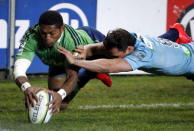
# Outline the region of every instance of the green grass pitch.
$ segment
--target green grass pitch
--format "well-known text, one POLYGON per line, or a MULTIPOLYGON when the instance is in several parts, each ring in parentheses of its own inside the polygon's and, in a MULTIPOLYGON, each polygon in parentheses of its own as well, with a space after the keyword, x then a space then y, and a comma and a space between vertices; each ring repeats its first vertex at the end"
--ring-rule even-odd
MULTIPOLYGON (((190 131, 194 130, 194 83, 191 81, 183 77, 152 76, 112 76, 113 84, 112 88, 105 87, 99 80, 91 80, 79 93, 72 102, 69 108, 53 116, 49 123, 40 125, 34 125, 28 122, 27 116, 27 112, 24 106, 24 97, 22 93, 13 81, 0 81, 0 131, 173 131, 190 131)), ((47 77, 43 78, 31 78, 30 81, 33 86, 38 86, 47 88, 47 77)))

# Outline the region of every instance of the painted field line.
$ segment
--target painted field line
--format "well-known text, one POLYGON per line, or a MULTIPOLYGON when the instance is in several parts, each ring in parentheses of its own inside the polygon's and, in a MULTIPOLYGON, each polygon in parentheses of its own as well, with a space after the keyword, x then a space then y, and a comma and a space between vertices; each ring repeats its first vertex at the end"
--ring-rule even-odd
POLYGON ((0 131, 10 131, 12 130, 1 128, 0 127, 0 131))
POLYGON ((78 109, 86 109, 84 110, 93 109, 106 109, 121 108, 127 109, 134 108, 149 108, 164 107, 174 107, 189 106, 194 106, 194 103, 162 103, 158 104, 134 104, 118 105, 102 105, 92 106, 88 105, 84 106, 79 106, 78 109))

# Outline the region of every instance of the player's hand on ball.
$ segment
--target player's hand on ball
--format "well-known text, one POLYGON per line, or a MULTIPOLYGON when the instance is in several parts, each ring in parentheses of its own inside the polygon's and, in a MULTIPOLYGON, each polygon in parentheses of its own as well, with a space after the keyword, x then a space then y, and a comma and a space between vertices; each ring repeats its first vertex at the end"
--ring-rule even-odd
POLYGON ((70 64, 74 64, 75 63, 75 59, 72 54, 71 52, 60 46, 56 47, 58 48, 58 52, 60 52, 60 53, 65 55, 66 58, 70 64))
POLYGON ((34 107, 35 106, 34 99, 37 103, 38 99, 36 95, 36 91, 37 92, 40 90, 45 90, 45 88, 33 87, 29 87, 29 89, 28 87, 24 93, 25 95, 25 99, 27 104, 27 108, 34 107))
POLYGON ((47 104, 52 106, 49 107, 49 109, 52 109, 52 113, 54 114, 59 112, 60 111, 60 107, 62 102, 62 98, 61 95, 56 92, 50 90, 46 91, 51 94, 53 96, 53 100, 47 104))

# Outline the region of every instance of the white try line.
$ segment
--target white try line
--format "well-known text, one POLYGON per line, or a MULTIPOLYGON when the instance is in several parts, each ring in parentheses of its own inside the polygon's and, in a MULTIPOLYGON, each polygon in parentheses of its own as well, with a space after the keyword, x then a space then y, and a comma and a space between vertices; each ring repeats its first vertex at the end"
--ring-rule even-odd
POLYGON ((10 131, 12 130, 0 128, 0 131, 10 131))
POLYGON ((161 103, 159 104, 136 104, 120 105, 102 105, 92 106, 88 105, 84 106, 79 106, 78 109, 82 109, 86 110, 93 109, 106 109, 121 108, 129 109, 132 108, 149 108, 164 107, 174 107, 189 106, 194 106, 194 103, 169 103, 171 104, 167 103, 161 103))

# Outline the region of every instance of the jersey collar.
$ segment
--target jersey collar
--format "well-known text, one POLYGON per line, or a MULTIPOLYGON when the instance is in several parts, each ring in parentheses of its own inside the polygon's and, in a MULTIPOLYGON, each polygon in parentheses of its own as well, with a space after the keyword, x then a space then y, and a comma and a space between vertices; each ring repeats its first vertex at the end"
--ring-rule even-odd
POLYGON ((61 40, 64 34, 64 33, 63 31, 60 37, 57 41, 59 43, 61 40))

